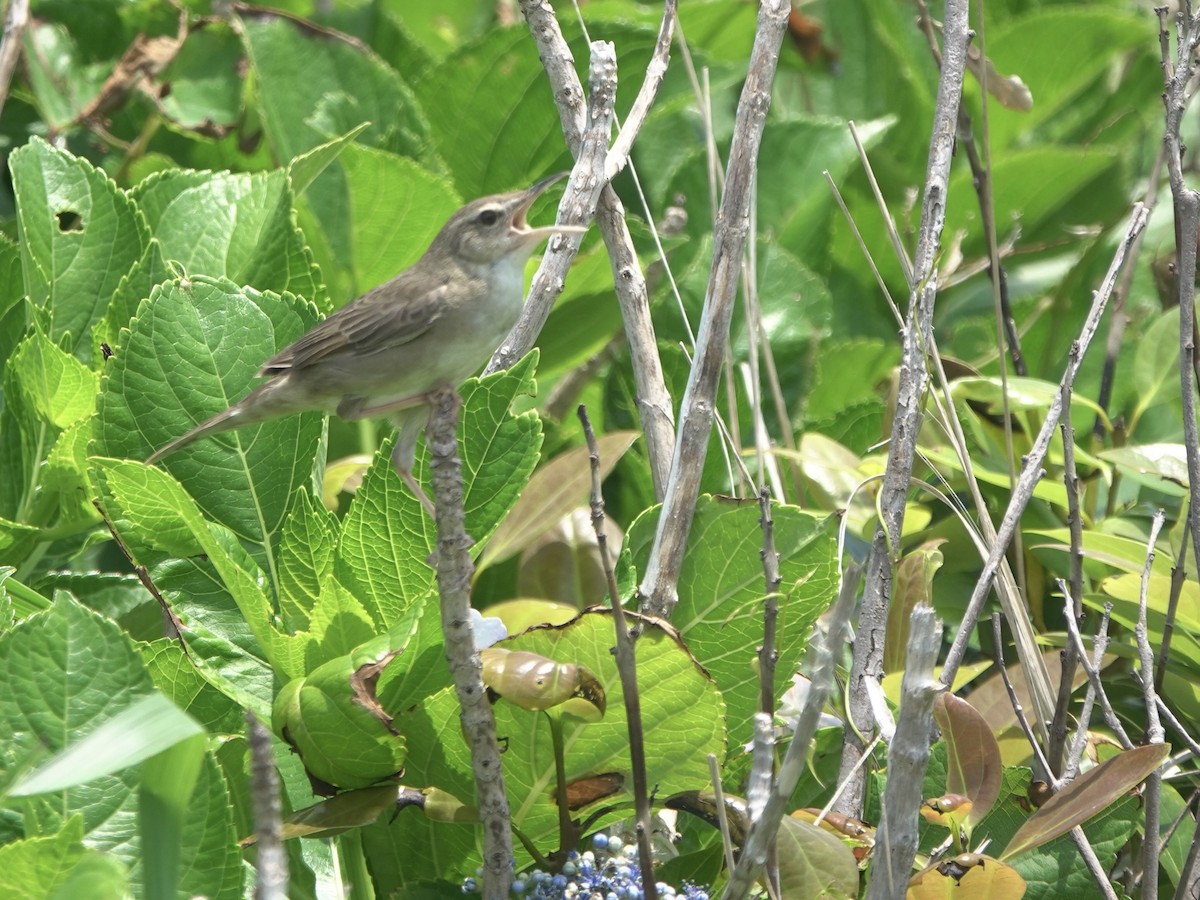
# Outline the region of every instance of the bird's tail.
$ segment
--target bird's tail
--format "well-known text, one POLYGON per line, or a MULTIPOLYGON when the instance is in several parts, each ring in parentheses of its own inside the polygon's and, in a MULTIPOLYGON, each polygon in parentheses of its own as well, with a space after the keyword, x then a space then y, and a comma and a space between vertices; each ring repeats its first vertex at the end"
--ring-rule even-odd
POLYGON ((257 424, 276 417, 312 407, 306 404, 298 406, 288 402, 287 392, 278 389, 284 386, 275 380, 262 385, 241 400, 155 451, 145 461, 151 466, 166 456, 191 443, 207 436, 249 425, 257 424))

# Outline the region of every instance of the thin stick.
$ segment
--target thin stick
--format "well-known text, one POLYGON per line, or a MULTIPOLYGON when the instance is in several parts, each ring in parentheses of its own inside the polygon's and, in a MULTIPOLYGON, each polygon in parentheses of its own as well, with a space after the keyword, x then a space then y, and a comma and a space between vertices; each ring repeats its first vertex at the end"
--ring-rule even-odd
MULTIPOLYGON (((1160 508, 1153 517, 1147 544, 1147 550, 1140 583, 1139 612, 1135 633, 1139 656, 1139 669, 1147 718, 1146 739, 1147 744, 1160 744, 1164 742, 1164 730, 1158 714, 1157 695, 1154 685, 1154 652, 1149 640, 1147 620, 1147 605, 1150 580, 1158 536, 1164 523, 1165 513, 1160 508)), ((1162 772, 1160 767, 1146 778, 1143 794, 1144 802, 1144 840, 1142 845, 1141 868, 1141 900, 1157 900, 1160 851, 1158 838, 1161 806, 1162 772)))
POLYGON ((657 897, 651 842, 651 817, 640 700, 637 682, 635 646, 626 623, 625 614, 609 551, 601 489, 601 471, 597 441, 584 405, 580 405, 577 412, 585 434, 591 469, 591 518, 602 568, 607 583, 616 636, 615 659, 622 688, 629 741, 637 824, 636 828, 643 889, 643 893, 652 900, 657 897))
POLYGON ((760 711, 773 718, 775 710, 775 666, 777 661, 776 634, 779 603, 779 588, 782 581, 779 568, 779 556, 775 548, 771 510, 771 498, 769 490, 764 485, 759 491, 760 523, 763 539, 762 558, 765 594, 763 620, 763 642, 758 652, 760 679, 760 711))
POLYGON ((431 413, 426 433, 430 457, 431 480, 436 506, 436 569, 446 656, 460 704, 462 727, 470 748, 480 820, 483 828, 483 900, 507 900, 513 875, 513 851, 510 814, 494 717, 483 683, 480 655, 476 649, 471 619, 470 588, 474 569, 470 557, 471 539, 466 535, 461 460, 458 455, 457 434, 461 398, 453 388, 441 388, 431 396, 431 413))
POLYGON ((936 696, 945 689, 932 675, 941 644, 942 628, 932 607, 919 605, 912 611, 898 722, 888 753, 888 777, 882 801, 882 821, 879 829, 871 880, 867 890, 867 900, 896 900, 905 896, 916 850, 923 781, 930 751, 929 737, 934 726, 933 707, 936 696))
POLYGON ((255 900, 287 900, 289 875, 287 857, 282 844, 282 832, 280 786, 269 732, 254 713, 247 709, 245 715, 247 726, 247 740, 250 756, 250 792, 254 816, 256 857, 255 868, 257 879, 254 892, 255 900))
POLYGON ((894 560, 898 551, 917 440, 921 426, 928 375, 926 356, 932 334, 932 319, 937 286, 936 265, 945 218, 947 190, 954 143, 955 124, 961 98, 968 43, 968 3, 964 0, 945 0, 945 54, 941 70, 928 159, 918 241, 903 340, 901 374, 884 480, 880 492, 880 520, 872 540, 850 678, 847 738, 843 750, 839 780, 848 783, 837 811, 860 819, 865 792, 865 774, 857 765, 867 742, 859 735, 869 735, 875 720, 869 702, 867 681, 882 678, 882 655, 894 560))
POLYGON ((993 634, 993 656, 1007 693, 1018 724, 1030 745, 1034 756, 1042 770, 1049 777, 1053 777, 1053 771, 1025 715, 1024 710, 1010 678, 1003 655, 1002 616, 998 613, 993 613, 991 619, 993 634))

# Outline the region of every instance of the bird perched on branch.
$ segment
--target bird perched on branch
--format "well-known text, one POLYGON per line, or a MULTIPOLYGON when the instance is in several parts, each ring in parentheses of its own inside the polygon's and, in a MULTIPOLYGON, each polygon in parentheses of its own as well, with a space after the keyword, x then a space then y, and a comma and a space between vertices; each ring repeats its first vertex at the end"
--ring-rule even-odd
POLYGON ((524 267, 537 245, 554 234, 583 233, 583 227, 560 225, 530 228, 525 216, 536 198, 567 173, 559 173, 525 190, 476 199, 451 216, 422 257, 408 269, 340 309, 263 364, 259 376, 267 380, 241 400, 156 451, 146 461, 150 464, 203 437, 303 411, 323 411, 350 420, 386 415, 399 428, 392 463, 411 490, 432 515, 433 507, 412 474, 416 441, 428 417, 428 396, 439 387, 456 386, 479 370, 515 325, 524 302, 524 267))

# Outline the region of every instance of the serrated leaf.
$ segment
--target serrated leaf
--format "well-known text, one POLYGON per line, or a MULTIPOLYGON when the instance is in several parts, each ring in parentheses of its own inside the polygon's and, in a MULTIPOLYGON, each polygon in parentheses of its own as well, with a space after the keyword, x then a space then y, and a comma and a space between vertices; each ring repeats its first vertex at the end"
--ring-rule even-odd
POLYGON ((17 204, 17 224, 30 302, 47 312, 47 334, 55 343, 70 335, 68 350, 85 363, 92 361, 91 328, 103 317, 108 302, 125 275, 141 257, 150 236, 136 206, 109 178, 90 164, 35 137, 11 154, 9 162, 17 204))
POLYGON ((58 429, 66 428, 94 411, 99 380, 97 375, 77 359, 58 347, 38 331, 33 331, 18 347, 11 360, 14 373, 24 394, 26 404, 39 418, 58 429))
POLYGON ((167 169, 144 180, 131 191, 160 247, 161 256, 182 268, 182 273, 226 278, 238 285, 249 285, 261 291, 296 294, 316 303, 324 302, 312 260, 293 218, 293 193, 285 171, 277 170, 265 173, 217 173, 167 169))
MULTIPOLYGON (((762 607, 765 590, 761 558, 762 537, 757 504, 730 504, 707 496, 698 502, 678 583, 679 602, 671 616, 689 648, 715 679, 729 708, 730 740, 738 745, 750 741, 753 715, 758 709, 759 679, 755 663, 762 640, 762 607)), ((774 537, 782 580, 776 643, 778 673, 795 672, 807 646, 810 627, 832 602, 836 589, 835 520, 785 505, 773 505, 774 537)), ((632 525, 626 543, 639 570, 643 572, 659 514, 656 506, 632 525)), ((781 674, 776 683, 777 698, 787 688, 788 682, 781 674)))
POLYGON ((281 612, 286 627, 292 631, 307 630, 312 612, 320 594, 322 581, 331 570, 340 524, 324 506, 314 502, 309 491, 302 487, 296 494, 280 535, 278 563, 278 584, 281 612))
POLYGON ((203 20, 190 30, 171 62, 157 80, 171 89, 160 99, 161 107, 168 117, 183 128, 199 130, 215 137, 235 124, 242 112, 242 99, 244 76, 241 70, 243 53, 240 40, 225 21, 203 20))
MULTIPOLYGON (((316 321, 312 307, 293 297, 238 288, 227 280, 197 277, 187 282, 177 280, 161 286, 141 308, 106 369, 99 406, 95 454, 139 459, 247 394, 263 361, 308 330, 316 321)), ((310 482, 323 422, 317 413, 287 417, 202 440, 167 457, 161 464, 175 476, 209 517, 228 526, 241 537, 263 546, 263 566, 273 568, 274 547, 295 491, 310 482)))
POLYGON ((286 167, 294 195, 300 196, 313 181, 366 129, 370 126, 371 122, 364 122, 340 136, 303 153, 292 159, 286 167))
MULTIPOLYGON (((434 548, 433 523, 390 464, 391 441, 382 447, 364 477, 342 525, 334 571, 339 581, 354 593, 374 619, 388 626, 414 603, 423 602, 433 591, 434 571, 425 561, 434 548)), ((532 411, 513 416, 509 411, 514 398, 534 391, 533 373, 537 358, 536 351, 506 371, 466 383, 461 390, 464 403, 461 416, 459 451, 462 459, 467 532, 475 541, 484 541, 515 502, 535 465, 542 438, 540 421, 532 411)), ((428 484, 428 453, 421 445, 413 472, 417 479, 428 484)))

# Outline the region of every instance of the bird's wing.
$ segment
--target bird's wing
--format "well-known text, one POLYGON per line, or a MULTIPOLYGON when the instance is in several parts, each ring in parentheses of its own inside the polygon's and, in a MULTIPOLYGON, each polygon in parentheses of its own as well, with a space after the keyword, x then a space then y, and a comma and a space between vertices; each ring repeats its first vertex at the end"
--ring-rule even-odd
POLYGON ((447 286, 442 284, 415 297, 398 278, 381 286, 332 314, 264 364, 259 374, 263 376, 279 374, 288 370, 303 368, 345 354, 361 357, 392 349, 413 341, 428 331, 446 309, 447 286))

